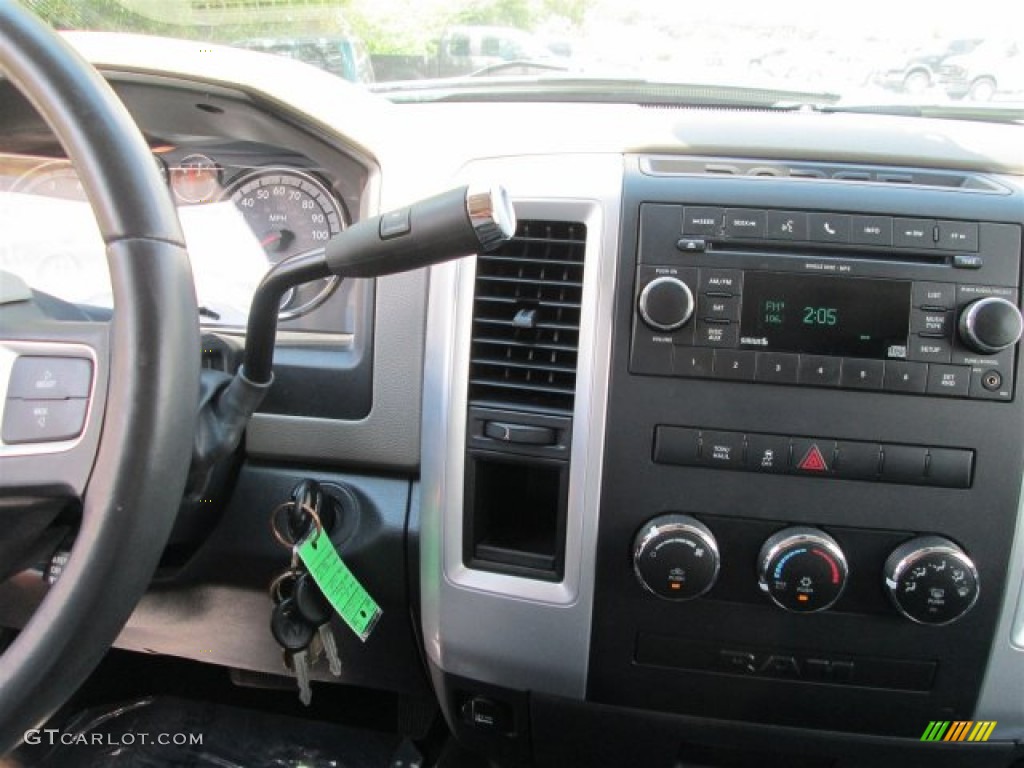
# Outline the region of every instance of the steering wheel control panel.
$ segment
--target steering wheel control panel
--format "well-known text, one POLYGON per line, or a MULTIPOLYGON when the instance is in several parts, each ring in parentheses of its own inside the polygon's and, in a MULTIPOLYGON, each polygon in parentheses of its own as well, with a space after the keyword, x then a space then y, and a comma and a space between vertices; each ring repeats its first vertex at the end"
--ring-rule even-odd
POLYGON ((65 449, 83 433, 87 417, 94 377, 94 363, 89 349, 75 345, 26 342, 0 348, 0 378, 2 382, 2 437, 0 452, 11 454, 65 449))
POLYGON ((762 382, 773 384, 842 388, 947 397, 1008 400, 1013 396, 1014 349, 1023 331, 1015 272, 992 285, 976 277, 987 263, 1015 262, 1020 250, 1020 230, 1000 224, 683 205, 645 204, 641 206, 639 264, 636 283, 636 315, 630 368, 633 373, 762 382), (806 233, 809 219, 822 237, 814 240, 776 239, 796 229, 806 233), (920 252, 902 252, 916 245, 920 252), (779 242, 792 245, 779 251, 779 242))
POLYGON ((587 696, 595 702, 710 718, 912 737, 932 718, 973 719, 1001 603, 1020 490, 1024 420, 1017 388, 1021 331, 1021 214, 1010 196, 921 187, 651 173, 640 159, 626 176, 608 408, 605 443, 587 696))

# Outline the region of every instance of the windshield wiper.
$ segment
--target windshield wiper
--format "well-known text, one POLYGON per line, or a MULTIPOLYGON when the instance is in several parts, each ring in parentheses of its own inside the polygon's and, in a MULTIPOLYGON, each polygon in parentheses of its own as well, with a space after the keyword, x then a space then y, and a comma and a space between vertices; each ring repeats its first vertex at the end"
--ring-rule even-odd
POLYGON ((838 113, 865 114, 963 120, 977 122, 1015 123, 1024 121, 1024 106, 1017 104, 996 105, 924 104, 840 104, 815 106, 816 110, 825 113, 838 113))
POLYGON ((821 107, 837 103, 841 97, 833 93, 700 83, 676 83, 624 78, 591 78, 574 75, 543 75, 545 76, 488 78, 470 77, 378 83, 371 87, 373 91, 399 103, 488 101, 495 102, 553 102, 622 103, 677 107, 759 108, 778 110, 796 110, 821 107))

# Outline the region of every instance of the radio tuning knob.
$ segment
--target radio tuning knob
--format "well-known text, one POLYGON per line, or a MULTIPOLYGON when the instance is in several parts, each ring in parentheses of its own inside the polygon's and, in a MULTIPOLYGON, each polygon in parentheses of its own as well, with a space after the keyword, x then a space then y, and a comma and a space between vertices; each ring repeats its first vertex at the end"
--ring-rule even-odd
POLYGON ((1024 325, 1020 311, 1016 305, 1007 299, 999 297, 985 297, 972 302, 962 311, 959 321, 959 332, 963 343, 974 351, 984 354, 992 354, 1012 346, 1020 339, 1024 325))
POLYGON ((702 523, 691 516, 679 514, 666 514, 649 521, 638 533, 634 542, 634 568, 637 578, 648 591, 662 598, 681 601, 698 597, 711 589, 717 578, 720 566, 720 559, 717 543, 711 531, 702 523))
POLYGON ((694 311, 695 303, 692 291, 684 282, 675 277, 661 276, 648 283, 641 292, 638 303, 639 312, 646 325, 655 330, 667 332, 675 330, 685 325, 690 319, 694 311))
POLYGON ((977 571, 971 559, 953 542, 938 536, 920 536, 904 543, 895 549, 886 561, 884 568, 885 586, 894 605, 899 612, 916 623, 936 625, 949 624, 960 618, 972 608, 979 595, 979 583, 977 571))

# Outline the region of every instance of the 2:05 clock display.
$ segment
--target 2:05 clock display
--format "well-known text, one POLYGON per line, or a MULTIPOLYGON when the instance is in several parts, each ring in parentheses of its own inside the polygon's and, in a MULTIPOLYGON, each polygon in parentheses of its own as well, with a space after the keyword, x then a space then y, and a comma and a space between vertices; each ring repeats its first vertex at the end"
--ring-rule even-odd
POLYGON ((739 346, 754 349, 866 358, 905 358, 908 334, 911 285, 909 281, 806 275, 766 272, 749 272, 745 275, 739 346))

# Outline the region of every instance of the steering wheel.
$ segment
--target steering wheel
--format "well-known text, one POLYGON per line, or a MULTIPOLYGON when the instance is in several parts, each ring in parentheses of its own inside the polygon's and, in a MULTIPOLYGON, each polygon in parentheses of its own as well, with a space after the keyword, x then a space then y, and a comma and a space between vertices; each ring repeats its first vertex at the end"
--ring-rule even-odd
MULTIPOLYGON (((48 27, 14 1, 0 3, 0 71, 19 89, 48 123, 77 170, 105 242, 116 309, 111 324, 58 322, 47 319, 30 301, 3 295, 0 306, 0 395, 6 395, 4 408, 23 408, 8 388, 15 357, 76 358, 92 362, 82 433, 70 441, 0 444, 0 570, 25 551, 62 508, 81 501, 81 526, 68 563, 26 625, 0 659, 0 756, 17 744, 26 729, 37 726, 59 708, 81 684, 110 647, 152 578, 182 496, 190 459, 199 388, 200 341, 194 285, 176 211, 150 151, 130 115, 101 76, 48 27)), ((57 406, 33 401, 46 421, 57 406)))

